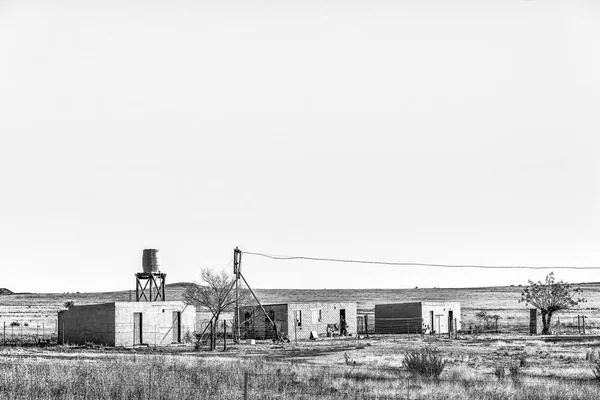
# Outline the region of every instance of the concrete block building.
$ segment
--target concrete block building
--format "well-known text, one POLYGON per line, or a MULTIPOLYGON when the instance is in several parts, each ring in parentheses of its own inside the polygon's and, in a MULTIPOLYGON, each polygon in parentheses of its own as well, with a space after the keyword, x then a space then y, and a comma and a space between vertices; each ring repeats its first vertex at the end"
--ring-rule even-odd
POLYGON ((187 305, 180 301, 163 301, 159 302, 116 302, 100 304, 82 305, 75 305, 66 310, 58 311, 58 344, 83 344, 89 342, 111 346, 124 346, 129 347, 138 345, 161 346, 182 343, 186 333, 194 334, 196 322, 196 311, 194 307, 187 305))
MULTIPOLYGON (((326 303, 312 302, 306 303, 270 304, 263 306, 269 316, 276 324, 278 332, 285 338, 292 340, 306 340, 316 333, 318 337, 356 335, 357 314, 356 303, 340 302, 326 303)), ((273 328, 265 314, 259 306, 240 307, 240 327, 242 338, 257 339, 272 339, 276 337, 273 328)))
POLYGON ((461 311, 459 302, 429 301, 388 304, 379 304, 375 305, 375 332, 383 334, 430 333, 442 334, 455 331, 461 329, 461 311))

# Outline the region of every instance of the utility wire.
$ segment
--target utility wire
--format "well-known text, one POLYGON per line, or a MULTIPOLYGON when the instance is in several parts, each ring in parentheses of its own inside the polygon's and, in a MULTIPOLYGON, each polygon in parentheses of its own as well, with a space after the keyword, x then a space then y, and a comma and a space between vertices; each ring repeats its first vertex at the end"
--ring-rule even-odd
POLYGON ((258 256, 276 260, 299 260, 318 261, 344 263, 366 264, 379 265, 404 266, 417 266, 428 267, 451 268, 465 268, 488 269, 532 269, 536 270, 549 269, 591 270, 595 270, 600 269, 600 266, 593 267, 591 266, 541 266, 519 265, 485 265, 453 264, 414 263, 412 262, 392 262, 380 261, 324 258, 300 256, 269 255, 269 254, 249 252, 244 251, 243 254, 258 256))

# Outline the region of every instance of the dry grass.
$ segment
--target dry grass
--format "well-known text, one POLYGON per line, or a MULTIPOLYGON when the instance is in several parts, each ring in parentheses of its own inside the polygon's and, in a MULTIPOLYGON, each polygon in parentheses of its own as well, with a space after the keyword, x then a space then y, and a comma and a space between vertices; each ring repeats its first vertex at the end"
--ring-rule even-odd
POLYGON ((416 336, 378 337, 358 343, 353 340, 310 342, 280 346, 265 342, 255 346, 231 346, 228 352, 193 352, 189 349, 167 350, 84 349, 62 346, 46 348, 5 348, 0 351, 0 399, 217 399, 242 398, 245 372, 249 374, 249 399, 395 399, 399 398, 424 399, 551 399, 595 399, 600 385, 596 380, 586 356, 595 345, 593 341, 587 343, 575 342, 548 343, 523 337, 506 337, 502 340, 469 337, 454 341, 416 336), (401 365, 405 353, 434 344, 447 364, 438 381, 411 376, 401 365), (493 373, 498 365, 506 366, 506 378, 500 382, 493 373), (512 379, 509 369, 519 368, 519 379, 512 379), (522 368, 520 361, 525 351, 528 362, 522 368))

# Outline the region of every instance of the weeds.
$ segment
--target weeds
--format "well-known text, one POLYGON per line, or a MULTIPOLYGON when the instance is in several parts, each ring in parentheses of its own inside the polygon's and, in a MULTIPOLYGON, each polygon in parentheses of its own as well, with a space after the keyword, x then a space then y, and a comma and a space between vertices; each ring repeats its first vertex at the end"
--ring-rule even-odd
POLYGON ((590 350, 586 352, 586 355, 585 360, 591 362, 589 363, 594 363, 596 360, 597 355, 599 360, 600 358, 600 352, 599 350, 596 356, 596 352, 594 350, 590 350))
POLYGON ((409 373, 431 378, 439 378, 445 367, 447 362, 442 358, 438 351, 434 348, 427 346, 417 350, 406 352, 402 365, 409 373))
POLYGON ((350 355, 348 353, 344 353, 345 363, 346 365, 351 366, 356 366, 357 364, 355 360, 351 359, 350 355))
POLYGON ((522 370, 520 366, 518 365, 512 365, 509 367, 510 377, 513 383, 517 384, 521 382, 522 376, 522 370))
POLYGON ((591 366, 592 370, 597 381, 600 381, 600 360, 596 360, 591 366))
POLYGON ((528 354, 524 353, 520 355, 519 360, 519 366, 520 368, 524 368, 528 366, 527 355, 528 354))
POLYGON ((496 366, 494 370, 494 374, 498 380, 499 382, 503 382, 506 374, 505 367, 503 366, 496 366))

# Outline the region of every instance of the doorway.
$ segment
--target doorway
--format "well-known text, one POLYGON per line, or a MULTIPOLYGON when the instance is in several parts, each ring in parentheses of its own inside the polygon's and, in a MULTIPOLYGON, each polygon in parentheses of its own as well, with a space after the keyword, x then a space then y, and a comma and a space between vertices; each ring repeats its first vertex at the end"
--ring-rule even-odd
POLYGON ((429 323, 429 333, 435 333, 434 322, 434 311, 430 311, 429 314, 430 318, 429 323))
POLYGON ((448 320, 449 318, 448 325, 448 333, 452 333, 454 329, 454 324, 453 311, 451 310, 449 310, 448 315, 448 320))
POLYGON ((275 338, 276 336, 275 332, 275 328, 271 322, 275 323, 275 311, 271 310, 268 312, 268 316, 269 317, 265 316, 265 338, 275 338))
POLYGON ((141 345, 142 343, 142 313, 135 312, 137 313, 133 313, 133 345, 141 345))
POLYGON ((345 310, 345 309, 340 309, 340 335, 345 336, 347 335, 346 313, 345 310))
POLYGON ((172 312, 173 320, 172 326, 173 338, 173 342, 178 343, 182 342, 181 341, 181 312, 177 311, 172 312))

